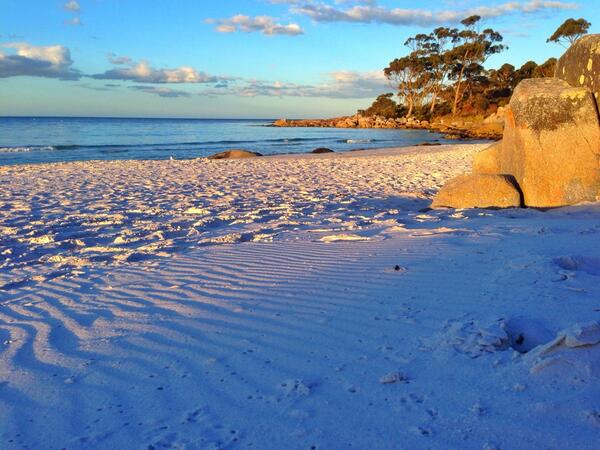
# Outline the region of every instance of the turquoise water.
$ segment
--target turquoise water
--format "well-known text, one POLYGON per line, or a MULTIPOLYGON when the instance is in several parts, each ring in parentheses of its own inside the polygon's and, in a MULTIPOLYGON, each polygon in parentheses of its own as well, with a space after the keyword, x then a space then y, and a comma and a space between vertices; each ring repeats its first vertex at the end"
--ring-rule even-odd
POLYGON ((319 147, 327 147, 337 151, 411 145, 427 142, 436 142, 442 140, 440 135, 421 130, 351 129, 312 128, 279 128, 267 126, 272 122, 264 120, 161 119, 0 117, 0 165, 68 161, 138 159, 186 159, 206 156, 219 151, 234 148, 240 148, 259 152, 263 154, 304 153, 319 147))

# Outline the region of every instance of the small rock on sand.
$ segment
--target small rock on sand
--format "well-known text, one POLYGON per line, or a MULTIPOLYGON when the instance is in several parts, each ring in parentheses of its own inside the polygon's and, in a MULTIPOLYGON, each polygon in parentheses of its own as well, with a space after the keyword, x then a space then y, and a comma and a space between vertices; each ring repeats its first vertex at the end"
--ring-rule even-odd
POLYGON ((409 381, 409 377, 405 374, 402 372, 391 372, 381 377, 379 381, 382 384, 391 384, 399 382, 403 382, 406 383, 409 381))
POLYGON ((237 149, 233 149, 214 154, 208 157, 208 159, 240 159, 258 157, 263 155, 257 152, 253 152, 245 150, 237 149))
POLYGON ((328 148, 320 147, 315 149, 310 153, 316 154, 333 153, 334 153, 334 151, 328 148))

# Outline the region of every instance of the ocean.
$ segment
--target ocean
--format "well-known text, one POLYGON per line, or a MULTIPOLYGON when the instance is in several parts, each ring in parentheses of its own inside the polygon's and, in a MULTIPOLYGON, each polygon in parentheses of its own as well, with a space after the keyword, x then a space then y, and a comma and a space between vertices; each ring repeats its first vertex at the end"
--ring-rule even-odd
POLYGON ((38 117, 0 117, 0 165, 93 160, 154 159, 187 159, 207 156, 227 149, 240 148, 265 154, 306 153, 318 147, 327 147, 338 152, 360 149, 416 145, 420 143, 442 141, 441 135, 421 130, 302 128, 280 128, 268 126, 273 120, 184 119, 96 118, 38 117))

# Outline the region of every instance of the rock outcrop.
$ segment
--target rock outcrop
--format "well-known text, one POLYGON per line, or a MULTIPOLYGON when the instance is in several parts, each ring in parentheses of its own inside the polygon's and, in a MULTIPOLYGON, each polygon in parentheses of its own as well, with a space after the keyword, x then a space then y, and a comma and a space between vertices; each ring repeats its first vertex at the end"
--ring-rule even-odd
POLYGON ((473 173, 480 174, 497 174, 501 173, 500 166, 500 155, 502 148, 502 143, 498 142, 487 148, 479 152, 474 156, 473 165, 473 173))
POLYGON ((551 207, 567 205, 585 201, 594 201, 600 190, 600 125, 596 104, 592 93, 586 88, 572 87, 562 79, 544 79, 524 80, 516 89, 510 102, 499 159, 500 173, 513 175, 522 189, 526 206, 539 207, 551 207))
POLYGON ((485 118, 483 121, 484 124, 504 124, 505 116, 505 108, 503 107, 499 107, 496 112, 485 118))
POLYGON ((459 209, 474 208, 508 208, 521 206, 521 196, 519 191, 515 186, 511 177, 502 175, 474 174, 467 174, 455 178, 446 184, 439 192, 432 204, 432 208, 455 208, 459 209))
POLYGON ((568 50, 558 61, 556 70, 555 77, 566 81, 569 85, 577 87, 584 87, 590 90, 594 94, 596 101, 600 101, 600 35, 596 34, 582 37, 572 46, 568 50))
POLYGON ((212 160, 227 159, 238 159, 251 158, 255 157, 262 156, 262 154, 239 149, 233 149, 213 154, 207 158, 212 160))
MULTIPOLYGON (((546 208, 600 200, 600 118, 598 110, 598 89, 600 85, 600 35, 591 35, 578 40, 561 58, 554 78, 524 80, 517 87, 505 112, 505 127, 502 141, 476 155, 473 162, 473 176, 494 175, 511 177, 522 194, 524 206, 546 208)), ((448 206, 465 208, 475 204, 471 190, 478 185, 469 176, 452 180, 440 192, 433 203, 433 207, 448 206), (467 183, 462 191, 456 185, 460 182, 467 183), (446 200, 451 192, 453 202, 446 200)), ((494 193, 485 193, 486 206, 505 207, 506 197, 499 195, 495 200, 489 196, 494 193)))
POLYGON ((303 119, 297 120, 279 119, 271 124, 276 127, 307 127, 330 128, 353 128, 398 129, 420 129, 443 134, 446 139, 488 139, 497 140, 501 138, 504 120, 501 107, 498 111, 483 121, 471 121, 454 118, 450 120, 439 118, 432 122, 425 120, 419 120, 413 117, 389 118, 378 116, 366 116, 358 115, 325 119, 303 119))

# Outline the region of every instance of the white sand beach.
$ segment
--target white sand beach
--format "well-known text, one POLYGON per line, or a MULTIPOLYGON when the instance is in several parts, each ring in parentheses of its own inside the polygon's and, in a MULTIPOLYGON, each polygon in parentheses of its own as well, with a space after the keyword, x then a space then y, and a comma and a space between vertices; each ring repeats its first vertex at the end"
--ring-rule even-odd
POLYGON ((469 169, 473 154, 486 146, 465 144, 318 155, 284 156, 225 161, 194 160, 85 162, 1 167, 0 173, 0 440, 2 449, 368 449, 594 449, 600 440, 600 204, 587 204, 552 210, 427 210, 433 195, 450 178, 469 169))

